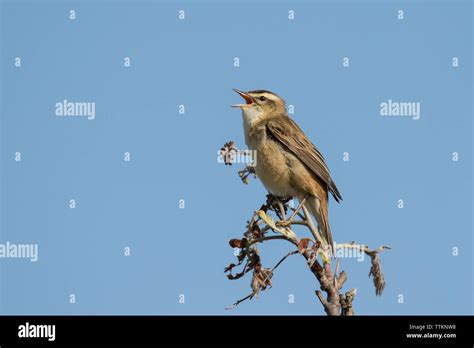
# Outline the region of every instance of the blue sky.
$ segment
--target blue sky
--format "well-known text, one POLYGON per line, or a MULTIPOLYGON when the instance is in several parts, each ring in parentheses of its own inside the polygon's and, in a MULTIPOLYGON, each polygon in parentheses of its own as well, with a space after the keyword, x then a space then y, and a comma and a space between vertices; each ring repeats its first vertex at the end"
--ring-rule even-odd
MULTIPOLYGON (((348 272, 347 289, 357 287, 356 314, 472 314, 473 285, 472 278, 472 4, 468 1, 278 1, 117 1, 5 1, 1 2, 1 209, 0 243, 37 243, 40 260, 0 259, 2 314, 324 314, 313 292, 319 287, 302 258, 295 255, 280 266, 273 280, 273 288, 229 313, 223 309, 249 292, 250 279, 227 280, 222 269, 235 259, 227 241, 244 233, 245 222, 264 200, 266 192, 258 180, 242 186, 237 174, 238 166, 227 167, 217 162, 217 150, 229 139, 244 147, 241 115, 228 106, 241 101, 231 88, 273 90, 295 108, 292 116, 325 156, 344 199, 341 205, 330 201, 330 221, 336 242, 356 241, 374 247, 385 244, 393 249, 381 255, 387 283, 383 297, 376 297, 369 274, 370 263, 345 258, 340 266, 348 272), (96 119, 56 117, 55 104, 64 100, 95 103, 96 119), (420 103, 421 119, 380 116, 380 104, 389 100, 420 103), (131 162, 123 162, 124 152, 131 152, 131 162), (186 20, 178 20, 179 10, 185 10, 186 20), (131 67, 124 67, 124 57, 130 57, 131 67), (14 161, 14 153, 21 152, 22 161, 14 161), (295 12, 295 20, 288 20, 288 10, 295 12), (70 199, 76 200, 76 209, 69 209, 70 199), (179 209, 178 200, 185 199, 185 209, 179 209), (130 247, 131 256, 123 256, 126 245, 130 247), (397 19, 399 9, 405 11, 403 20, 397 19), (349 67, 343 67, 343 57, 349 57, 349 67), (404 209, 397 208, 398 199, 404 200, 404 209), (179 114, 179 105, 185 105, 186 114, 179 114), (349 152, 350 161, 343 161, 343 152, 349 152), (185 304, 178 303, 180 293, 185 295, 185 304), (75 294, 76 304, 69 303, 70 294, 75 294), (21 58, 21 67, 14 66, 16 57, 21 58), (458 58, 459 66, 453 67, 453 56, 458 58), (294 295, 295 303, 288 303, 288 295, 294 295), (70 10, 75 10, 75 20, 69 18, 70 10), (453 152, 458 152, 459 160, 453 162, 453 152), (233 67, 237 56, 241 66, 233 67)), ((279 241, 261 246, 263 261, 270 267, 292 248, 279 241)))

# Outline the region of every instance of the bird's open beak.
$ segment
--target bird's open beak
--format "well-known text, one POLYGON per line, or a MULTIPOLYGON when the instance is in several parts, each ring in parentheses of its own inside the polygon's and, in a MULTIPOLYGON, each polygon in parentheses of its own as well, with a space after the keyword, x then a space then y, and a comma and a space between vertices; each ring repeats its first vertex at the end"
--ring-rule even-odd
POLYGON ((246 93, 237 89, 234 88, 233 90, 241 96, 243 97, 246 103, 244 104, 238 104, 230 105, 233 107, 237 107, 242 108, 247 107, 253 104, 254 102, 252 97, 246 93))

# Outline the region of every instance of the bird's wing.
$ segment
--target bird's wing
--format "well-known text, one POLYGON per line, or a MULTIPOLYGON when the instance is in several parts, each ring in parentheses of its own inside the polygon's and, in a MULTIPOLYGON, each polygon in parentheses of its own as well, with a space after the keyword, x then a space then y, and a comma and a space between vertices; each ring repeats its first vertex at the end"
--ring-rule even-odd
POLYGON ((269 133, 279 142, 284 146, 300 160, 320 179, 325 183, 337 202, 343 199, 330 175, 329 169, 326 164, 324 157, 311 141, 306 136, 296 123, 289 117, 285 116, 284 120, 281 118, 268 121, 266 126, 269 133), (283 128, 281 120, 285 123, 283 128))

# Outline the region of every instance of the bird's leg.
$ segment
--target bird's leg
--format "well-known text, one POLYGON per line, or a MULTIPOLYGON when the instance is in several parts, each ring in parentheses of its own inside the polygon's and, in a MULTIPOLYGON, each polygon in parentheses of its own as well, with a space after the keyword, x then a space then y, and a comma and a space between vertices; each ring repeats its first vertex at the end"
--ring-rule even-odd
POLYGON ((287 219, 280 221, 277 222, 277 225, 280 226, 286 226, 290 225, 293 219, 298 213, 302 207, 308 195, 305 195, 301 201, 300 202, 298 206, 294 211, 291 216, 287 219))

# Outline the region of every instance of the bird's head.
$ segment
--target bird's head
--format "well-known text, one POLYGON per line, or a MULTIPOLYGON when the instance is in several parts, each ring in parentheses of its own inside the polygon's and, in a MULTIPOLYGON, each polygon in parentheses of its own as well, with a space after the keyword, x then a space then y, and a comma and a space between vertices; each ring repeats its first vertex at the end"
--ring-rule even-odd
POLYGON ((285 102, 284 100, 274 93, 266 90, 257 90, 245 92, 237 89, 233 90, 245 99, 245 104, 236 104, 231 106, 241 108, 244 117, 253 122, 270 116, 282 115, 286 115, 285 102))

